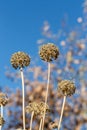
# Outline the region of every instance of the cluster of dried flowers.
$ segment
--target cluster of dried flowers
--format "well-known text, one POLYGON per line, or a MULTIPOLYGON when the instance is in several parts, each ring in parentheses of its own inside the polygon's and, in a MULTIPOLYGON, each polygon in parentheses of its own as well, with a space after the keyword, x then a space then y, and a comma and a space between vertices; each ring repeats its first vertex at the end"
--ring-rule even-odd
MULTIPOLYGON (((68 79, 70 76, 72 79, 76 79, 76 82, 79 78, 79 86, 77 89, 75 98, 73 98, 73 96, 69 98, 70 100, 71 101, 67 100, 65 105, 64 120, 62 124, 63 130, 80 130, 82 125, 86 124, 87 125, 87 88, 86 90, 87 82, 86 78, 87 70, 87 62, 85 59, 87 56, 87 50, 86 46, 87 40, 87 0, 84 0, 83 6, 83 14, 82 18, 83 20, 81 24, 79 24, 80 28, 74 27, 73 26, 71 31, 71 25, 69 31, 69 26, 67 26, 67 21, 66 16, 63 20, 61 25, 63 26, 62 27, 55 35, 51 29, 50 31, 51 26, 50 28, 48 21, 44 22, 44 25, 42 34, 44 35, 44 39, 37 40, 39 44, 41 44, 45 42, 49 39, 58 41, 58 45, 63 47, 62 48, 62 52, 61 59, 56 65, 51 64, 51 73, 54 75, 51 75, 51 81, 49 89, 49 96, 48 103, 51 109, 51 113, 45 118, 45 129, 51 130, 57 126, 59 122, 55 119, 61 114, 61 104, 62 100, 60 100, 62 97, 60 90, 59 91, 55 90, 55 84, 59 83, 62 79, 65 79, 67 74, 68 79), (44 28, 48 28, 48 30, 46 29, 44 28), (53 74, 55 73, 56 75, 53 74)), ((41 76, 41 79, 43 76, 43 80, 46 80, 47 76, 47 71, 43 71, 43 68, 40 66, 35 66, 26 70, 25 78, 26 94, 26 104, 29 104, 29 101, 34 102, 32 101, 39 100, 44 101, 45 94, 46 92, 46 88, 45 90, 46 85, 45 83, 40 81, 38 77, 41 76), (35 78, 35 82, 29 79, 28 81, 29 73, 29 72, 32 73, 35 78)), ((13 92, 9 94, 9 91, 12 91, 7 88, 8 93, 11 97, 8 105, 9 107, 8 115, 10 120, 6 130, 11 130, 19 128, 21 128, 17 130, 21 130, 22 126, 22 119, 21 110, 20 110, 22 103, 22 99, 21 90, 19 89, 16 90, 16 93, 13 94, 13 92), (15 110, 9 108, 14 108, 15 106, 15 110)), ((15 81, 15 76, 18 81, 19 79, 19 73, 14 73, 7 71, 6 75, 11 81, 15 81)), ((34 123, 35 127, 34 130, 38 130, 39 128, 38 129, 39 120, 35 118, 34 119, 34 123)), ((29 126, 30 118, 26 114, 26 126, 27 130, 28 130, 29 126)), ((87 129, 87 127, 86 128, 83 129, 87 129)), ((65 92, 65 87, 64 90, 65 92)))
MULTIPOLYGON (((44 96, 45 100, 45 102, 39 101, 41 102, 37 102, 33 101, 28 105, 25 109, 25 92, 24 83, 23 68, 29 65, 30 63, 30 55, 29 57, 26 53, 22 52, 18 52, 13 54, 11 58, 11 63, 14 69, 15 67, 15 69, 19 68, 20 70, 22 82, 22 105, 23 107, 22 106, 23 117, 22 122, 23 120, 23 130, 27 129, 26 128, 26 119, 25 121, 26 117, 25 112, 26 110, 26 113, 31 113, 30 128, 30 130, 32 129, 33 118, 37 116, 39 116, 41 120, 39 128, 39 130, 44 130, 44 125, 45 117, 48 112, 52 112, 51 111, 48 105, 48 99, 50 82, 50 71, 51 67, 50 69, 51 63, 52 61, 57 59, 59 55, 59 50, 53 43, 49 43, 44 45, 43 44, 40 48, 39 53, 41 59, 47 62, 48 62, 48 73, 47 86, 46 91, 44 96)), ((70 96, 75 93, 75 86, 73 82, 68 80, 64 80, 60 82, 58 86, 58 91, 62 93, 65 96, 63 97, 70 96)), ((63 104, 63 111, 61 111, 60 122, 58 123, 56 123, 56 127, 58 127, 58 130, 60 129, 62 119, 64 108, 65 101, 63 104)), ((49 126, 51 129, 53 124, 49 126)), ((55 127, 54 125, 53 128, 55 127)))
POLYGON ((5 122, 3 113, 4 111, 3 112, 3 107, 8 103, 8 99, 7 95, 1 92, 0 93, 0 105, 1 109, 0 116, 0 129, 1 129, 5 122))
MULTIPOLYGON (((37 116, 41 116, 42 117, 44 112, 45 104, 44 102, 38 102, 40 103, 36 102, 32 102, 31 104, 30 102, 28 106, 26 106, 26 113, 29 113, 27 114, 34 112, 34 115, 37 116)), ((50 111, 49 107, 50 106, 46 105, 46 113, 50 111)))

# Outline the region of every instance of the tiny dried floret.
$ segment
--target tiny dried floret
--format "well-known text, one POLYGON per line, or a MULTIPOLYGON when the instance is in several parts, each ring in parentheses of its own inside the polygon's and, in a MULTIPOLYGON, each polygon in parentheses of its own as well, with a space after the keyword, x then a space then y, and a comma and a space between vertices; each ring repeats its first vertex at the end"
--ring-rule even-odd
POLYGON ((26 108, 26 113, 30 113, 34 112, 35 117, 36 116, 40 113, 39 108, 39 106, 37 102, 31 102, 33 103, 29 103, 29 104, 26 108))
POLYGON ((19 52, 21 51, 18 52, 13 54, 11 58, 11 63, 13 67, 13 68, 17 69, 17 68, 21 69, 19 68, 23 68, 29 65, 30 63, 30 57, 28 56, 29 55, 23 52, 19 52))
POLYGON ((8 103, 8 99, 7 95, 1 92, 0 95, 0 107, 1 105, 4 106, 8 103))
POLYGON ((50 109, 48 105, 46 103, 46 106, 44 102, 40 102, 39 105, 40 115, 43 115, 44 114, 44 110, 46 115, 49 111, 50 113, 50 109))
POLYGON ((3 117, 0 116, 0 126, 4 125, 5 121, 3 117))
POLYGON ((51 129, 55 129, 58 128, 58 124, 55 122, 51 122, 49 125, 51 129))
POLYGON ((45 44, 40 47, 39 54, 41 59, 47 62, 50 62, 57 59, 59 55, 59 49, 52 43, 48 43, 46 44, 45 44))
POLYGON ((65 96, 70 96, 74 94, 76 89, 75 85, 72 81, 68 80, 63 80, 59 83, 58 88, 58 90, 65 96))

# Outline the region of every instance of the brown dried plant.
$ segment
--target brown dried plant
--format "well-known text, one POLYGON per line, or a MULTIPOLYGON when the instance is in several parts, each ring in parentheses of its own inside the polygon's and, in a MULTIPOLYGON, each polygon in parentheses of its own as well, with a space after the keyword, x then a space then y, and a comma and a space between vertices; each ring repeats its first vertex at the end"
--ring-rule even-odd
POLYGON ((33 117, 38 115, 40 113, 39 106, 37 102, 31 102, 33 103, 29 103, 29 104, 26 108, 26 113, 31 113, 30 128, 30 130, 32 130, 33 117))
POLYGON ((5 121, 3 117, 0 115, 0 130, 1 130, 3 125, 4 125, 5 121))
POLYGON ((40 123, 39 130, 41 130, 43 127, 43 123, 42 125, 43 121, 44 111, 45 108, 45 113, 46 115, 49 111, 50 113, 50 109, 48 105, 46 103, 46 106, 44 102, 40 102, 39 104, 39 108, 40 114, 39 112, 40 119, 40 123))
POLYGON ((0 93, 0 105, 1 109, 0 122, 0 129, 2 129, 2 127, 5 122, 3 118, 3 112, 4 114, 3 109, 3 107, 8 103, 8 99, 7 95, 1 92, 0 93))
POLYGON ((26 53, 22 52, 19 51, 19 52, 13 54, 11 58, 11 63, 14 69, 15 67, 15 69, 19 68, 20 69, 22 84, 22 97, 23 95, 22 99, 22 103, 23 115, 23 130, 25 130, 25 96, 24 85, 24 81, 23 68, 28 66, 30 63, 30 58, 26 53))
MULTIPOLYGON (((49 88, 50 80, 50 62, 57 59, 59 55, 59 51, 57 47, 52 43, 48 43, 46 44, 45 44, 40 47, 39 54, 41 59, 47 62, 48 62, 48 72, 47 85, 47 89, 46 87, 47 91, 46 89, 45 103, 45 107, 47 103, 47 101, 49 88)), ((44 108, 43 121, 43 123, 42 130, 44 129, 44 123, 45 117, 45 113, 46 109, 45 111, 46 108, 44 108)))
POLYGON ((62 119, 63 114, 64 110, 65 103, 67 95, 68 96, 70 96, 74 94, 75 93, 75 89, 76 89, 75 85, 72 81, 68 80, 63 80, 59 83, 58 88, 58 90, 64 95, 63 104, 62 106, 60 120, 59 118, 58 130, 60 130, 62 119))

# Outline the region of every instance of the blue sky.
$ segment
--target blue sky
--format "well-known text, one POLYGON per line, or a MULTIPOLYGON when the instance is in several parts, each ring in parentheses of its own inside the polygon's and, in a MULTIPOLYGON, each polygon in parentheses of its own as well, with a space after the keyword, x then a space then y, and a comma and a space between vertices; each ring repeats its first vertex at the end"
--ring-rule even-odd
POLYGON ((49 21, 49 22, 51 25, 53 30, 56 31, 56 28, 61 28, 61 20, 63 17, 65 13, 67 13, 69 17, 69 24, 70 26, 74 26, 74 24, 76 24, 76 18, 82 16, 82 3, 84 0, 42 0, 3 0, 1 1, 0 2, 0 46, 1 44, 0 51, 0 85, 7 85, 8 83, 8 82, 5 77, 5 66, 10 66, 11 69, 10 60, 11 54, 18 51, 23 51, 29 53, 31 56, 31 58, 37 56, 38 52, 38 46, 36 42, 41 36, 41 28, 45 20, 49 21))

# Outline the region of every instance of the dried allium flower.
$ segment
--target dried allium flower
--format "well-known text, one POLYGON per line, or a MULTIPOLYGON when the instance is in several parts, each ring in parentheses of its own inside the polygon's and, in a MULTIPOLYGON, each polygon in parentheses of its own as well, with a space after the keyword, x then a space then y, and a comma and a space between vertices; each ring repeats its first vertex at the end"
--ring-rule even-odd
POLYGON ((35 117, 36 116, 40 113, 39 108, 39 107, 38 103, 34 102, 30 103, 29 104, 26 108, 26 113, 30 113, 34 112, 35 117))
POLYGON ((20 68, 24 68, 24 67, 29 65, 30 63, 30 58, 26 53, 22 52, 19 51, 19 52, 13 54, 11 58, 11 63, 12 65, 15 69, 20 68))
POLYGON ((8 102, 8 98, 6 94, 2 93, 0 93, 0 107, 1 105, 5 106, 8 102))
POLYGON ((52 59, 56 60, 58 57, 59 53, 59 49, 52 43, 47 43, 49 44, 45 44, 40 47, 40 49, 39 54, 41 59, 47 62, 50 62, 54 60, 52 59))
POLYGON ((45 110, 45 112, 47 114, 47 112, 50 112, 50 109, 49 106, 46 104, 46 106, 45 106, 45 103, 44 102, 41 102, 39 104, 40 115, 43 115, 44 114, 44 110, 45 110), (46 107, 46 108, 45 108, 46 107))
POLYGON ((0 116, 0 126, 4 125, 5 121, 3 118, 3 117, 0 116))
POLYGON ((75 89, 76 89, 75 85, 72 81, 68 80, 63 80, 59 83, 58 88, 58 90, 65 96, 70 96, 74 94, 75 93, 75 89))

